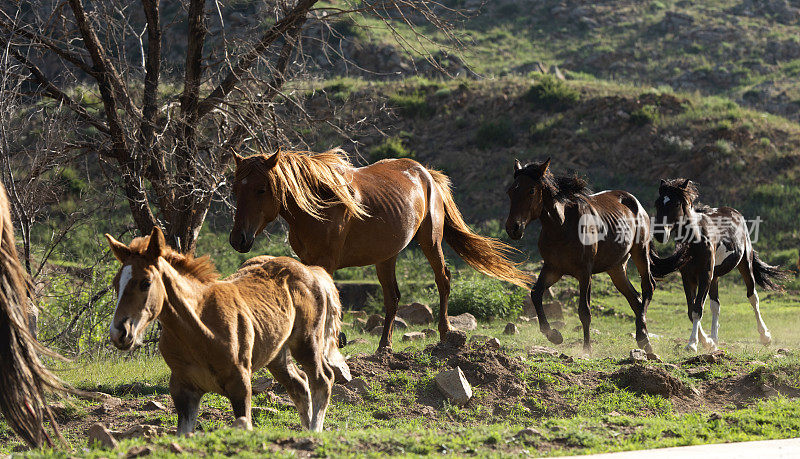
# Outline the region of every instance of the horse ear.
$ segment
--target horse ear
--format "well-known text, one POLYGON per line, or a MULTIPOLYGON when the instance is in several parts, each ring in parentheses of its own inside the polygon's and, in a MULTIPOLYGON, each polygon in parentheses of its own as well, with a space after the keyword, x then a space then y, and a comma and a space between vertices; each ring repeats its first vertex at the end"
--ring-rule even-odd
POLYGON ((233 156, 235 163, 236 166, 238 167, 240 164, 244 159, 245 158, 241 155, 235 152, 233 152, 233 156))
POLYGON ((268 157, 266 161, 266 165, 267 169, 271 169, 275 167, 277 165, 278 161, 279 160, 282 153, 283 152, 279 149, 278 151, 269 157, 268 157))
POLYGON ((131 250, 124 243, 117 241, 114 237, 107 233, 106 232, 105 236, 109 243, 111 251, 114 255, 120 262, 124 263, 131 254, 131 250))
POLYGON ((522 170, 523 168, 521 164, 518 159, 515 159, 514 170, 516 172, 522 170))
POLYGON ((166 249, 166 241, 164 235, 162 231, 158 226, 154 226, 151 233, 150 238, 146 252, 147 257, 154 260, 161 256, 165 253, 166 249))
POLYGON ((680 187, 685 189, 690 185, 691 181, 688 179, 686 179, 680 187))
POLYGON ((541 174, 543 175, 548 171, 551 159, 549 156, 546 161, 540 166, 541 174))
POLYGON ((665 179, 661 179, 660 182, 660 186, 664 186, 667 185, 667 181, 665 179))

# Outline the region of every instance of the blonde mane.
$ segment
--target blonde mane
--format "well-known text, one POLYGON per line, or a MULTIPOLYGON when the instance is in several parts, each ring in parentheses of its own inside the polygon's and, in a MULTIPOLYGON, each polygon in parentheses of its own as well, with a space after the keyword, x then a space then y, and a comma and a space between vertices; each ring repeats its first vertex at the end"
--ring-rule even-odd
MULTIPOLYGON (((292 198, 299 208, 319 220, 325 220, 321 210, 341 203, 350 213, 358 218, 368 217, 368 213, 354 195, 351 180, 346 171, 354 167, 343 150, 337 148, 321 153, 314 154, 300 151, 280 151, 276 166, 267 171, 260 167, 262 161, 247 161, 237 167, 235 180, 238 183, 255 170, 266 175, 273 194, 280 202, 284 209, 292 198), (319 195, 327 191, 333 194, 333 198, 327 199, 319 195)), ((269 156, 257 155, 264 159, 269 156)))
MULTIPOLYGON (((205 255, 196 259, 193 255, 185 255, 180 253, 169 247, 166 247, 166 252, 163 256, 168 263, 182 275, 192 277, 202 283, 212 282, 219 279, 219 275, 209 255, 205 255)), ((149 235, 142 237, 136 237, 129 245, 131 252, 140 255, 145 256, 150 237, 149 235)))

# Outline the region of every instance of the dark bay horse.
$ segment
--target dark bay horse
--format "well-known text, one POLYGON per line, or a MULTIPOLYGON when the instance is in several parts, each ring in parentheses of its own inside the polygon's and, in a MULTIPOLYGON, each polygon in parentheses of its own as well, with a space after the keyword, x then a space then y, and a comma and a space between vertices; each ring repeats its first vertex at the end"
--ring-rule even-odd
POLYGON ((761 342, 767 346, 771 341, 771 335, 761 317, 758 294, 755 290, 756 284, 766 289, 778 288, 773 279, 784 277, 784 273, 779 268, 765 264, 753 249, 747 224, 741 213, 730 207, 711 208, 694 204, 699 194, 695 184, 686 178, 662 180, 659 189, 659 196, 656 200, 656 222, 666 226, 658 234, 665 243, 674 231, 677 244, 688 249, 689 261, 680 270, 687 301, 689 319, 694 323, 686 350, 697 352, 698 339, 704 347, 716 349, 718 340, 720 305, 718 291, 718 279, 737 267, 745 283, 747 295, 754 311, 761 342), (706 296, 710 297, 712 317, 710 336, 706 336, 700 324, 706 296))
POLYGON ((237 202, 234 223, 230 235, 230 244, 241 253, 249 251, 256 236, 279 215, 289 224, 289 244, 304 264, 321 266, 330 273, 345 267, 375 265, 383 291, 386 318, 379 349, 391 347, 392 328, 400 296, 395 271, 397 256, 412 240, 416 240, 432 268, 440 298, 439 331, 442 338, 450 331, 447 310, 450 287, 450 273, 445 264, 442 248, 443 239, 471 266, 484 274, 522 286, 528 286, 532 279, 518 269, 506 256, 512 249, 499 241, 477 235, 466 225, 453 199, 448 178, 439 172, 428 169, 411 159, 388 159, 360 168, 353 167, 342 151, 337 149, 316 155, 279 151, 270 156, 256 155, 245 158, 235 154, 236 166, 234 192, 237 202))
POLYGON ((53 445, 52 439, 43 426, 45 419, 49 422, 59 439, 66 444, 59 432, 54 418, 47 406, 45 396, 48 391, 61 392, 65 389, 59 379, 43 366, 39 358, 40 353, 55 356, 53 352, 46 349, 36 340, 29 330, 29 320, 32 304, 28 297, 29 288, 28 277, 18 258, 8 198, 4 187, 0 183, 0 410, 11 428, 30 446, 53 445))
POLYGON ((584 352, 591 353, 590 330, 591 315, 589 310, 592 274, 607 272, 614 285, 626 298, 635 314, 637 344, 648 352, 652 352, 646 326, 646 312, 655 287, 654 275, 658 276, 681 262, 680 253, 665 259, 658 259, 651 251, 650 220, 647 213, 635 197, 625 191, 605 191, 591 195, 585 181, 577 177, 553 176, 549 159, 541 163, 530 163, 523 167, 519 161, 515 162, 513 183, 508 190, 510 209, 506 224, 506 231, 512 239, 521 239, 526 225, 537 219, 541 220, 542 227, 538 245, 544 264, 531 293, 532 300, 539 319, 540 330, 552 343, 559 344, 564 340, 559 331, 551 328, 543 310, 542 301, 543 292, 565 275, 575 276, 580 286, 579 313, 584 335, 584 352), (641 276, 642 297, 627 278, 626 265, 629 259, 633 260, 641 276))
POLYGON ((239 426, 251 428, 251 374, 265 366, 286 390, 297 408, 303 427, 319 432, 322 428, 334 378, 333 365, 346 369, 346 364, 338 349, 341 310, 338 293, 330 276, 320 267, 307 266, 292 258, 263 256, 250 259, 228 279, 221 282, 208 257, 196 258, 178 253, 167 246, 162 232, 157 226, 149 236, 134 239, 128 247, 106 233, 113 254, 123 264, 113 281, 119 296, 110 327, 111 342, 119 349, 128 350, 140 343, 145 329, 153 320, 159 320, 163 328, 158 347, 171 371, 169 387, 178 415, 178 435, 186 434, 194 430, 201 397, 208 392, 220 393, 230 399, 239 426), (303 365, 303 373, 289 357, 303 365))

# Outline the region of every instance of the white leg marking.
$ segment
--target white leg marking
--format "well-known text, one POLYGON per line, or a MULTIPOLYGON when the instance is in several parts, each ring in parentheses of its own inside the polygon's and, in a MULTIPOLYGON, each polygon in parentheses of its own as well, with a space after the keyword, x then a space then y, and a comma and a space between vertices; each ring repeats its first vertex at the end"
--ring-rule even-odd
POLYGON ((715 345, 718 344, 719 319, 720 311, 720 303, 711 299, 710 306, 712 314, 712 320, 710 337, 713 341, 715 345))
POLYGON ((762 344, 767 345, 771 343, 771 335, 769 331, 764 323, 760 313, 760 303, 759 298, 757 292, 755 292, 748 298, 753 308, 756 319, 757 325, 758 330, 761 336, 760 340, 762 344))
POLYGON ((689 341, 685 348, 688 351, 697 352, 697 346, 698 338, 700 327, 700 319, 695 312, 693 314, 693 325, 692 330, 689 341))
POLYGON ((119 333, 115 326, 114 319, 116 317, 116 313, 124 293, 126 287, 132 277, 132 265, 127 265, 122 268, 120 276, 118 296, 117 301, 114 312, 112 316, 110 327, 110 333, 113 337, 119 333))

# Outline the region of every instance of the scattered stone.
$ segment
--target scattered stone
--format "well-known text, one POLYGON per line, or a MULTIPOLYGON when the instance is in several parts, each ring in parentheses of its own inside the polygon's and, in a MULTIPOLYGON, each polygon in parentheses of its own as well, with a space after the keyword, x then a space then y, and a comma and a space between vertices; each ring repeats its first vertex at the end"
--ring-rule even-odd
POLYGON ((179 444, 175 442, 171 442, 169 446, 171 452, 175 454, 181 454, 185 451, 184 450, 179 444))
POLYGON ((460 406, 464 405, 472 398, 472 389, 465 377, 462 369, 458 366, 452 370, 446 370, 439 373, 435 378, 436 384, 439 389, 447 398, 450 402, 460 406))
POLYGON ((647 361, 648 359, 647 354, 644 350, 640 349, 632 349, 630 352, 630 359, 635 362, 643 361, 647 361))
POLYGON ((532 319, 527 316, 519 316, 518 319, 519 321, 524 322, 530 322, 531 320, 532 319))
POLYGON ((371 332, 374 328, 378 326, 382 326, 384 322, 384 317, 378 314, 370 315, 365 324, 364 330, 370 331, 371 332))
POLYGON ((253 380, 251 386, 253 395, 257 395, 268 391, 272 389, 275 385, 275 381, 271 378, 266 376, 262 376, 253 380))
POLYGON ((542 436, 541 432, 533 428, 529 427, 528 427, 521 430, 514 435, 514 438, 523 438, 535 436, 542 436))
POLYGON ((487 348, 495 350, 500 349, 501 345, 499 340, 496 338, 491 338, 484 343, 487 348))
POLYGON ((118 446, 118 442, 104 424, 100 423, 94 423, 87 431, 88 440, 90 445, 98 441, 104 448, 115 448, 118 446))
POLYGON ((367 394, 369 390, 369 385, 364 379, 359 377, 360 378, 355 378, 346 384, 346 387, 352 390, 361 395, 367 394))
POLYGON ((450 346, 458 348, 464 347, 467 341, 467 337, 466 333, 460 330, 455 329, 451 329, 446 336, 444 340, 444 343, 450 346))
POLYGON ((382 336, 384 328, 382 325, 380 325, 371 329, 369 333, 374 336, 382 336))
POLYGON ((149 400, 143 407, 142 409, 146 411, 167 411, 167 409, 163 404, 156 400, 149 400))
POLYGON ((405 342, 416 341, 424 340, 426 337, 425 333, 419 332, 408 332, 404 334, 403 335, 401 341, 405 342))
POLYGON ((507 335, 515 335, 519 333, 519 331, 515 323, 511 322, 508 322, 506 326, 503 333, 507 335))
POLYGON ((555 349, 543 346, 533 345, 527 352, 528 356, 535 356, 544 355, 557 356, 561 352, 555 349))
POLYGON ((467 331, 472 331, 477 329, 477 320, 472 314, 468 313, 463 314, 449 317, 449 321, 452 327, 460 330, 467 331))
POLYGON ((431 323, 434 319, 432 311, 429 306, 421 303, 417 302, 402 306, 397 311, 397 315, 403 319, 408 323, 412 325, 425 325, 431 323))
POLYGON ((438 331, 433 329, 427 328, 428 329, 423 329, 422 332, 423 333, 425 334, 427 338, 434 338, 438 336, 438 331))
POLYGON ((252 430, 252 425, 247 419, 245 416, 241 416, 236 419, 232 424, 232 428, 237 429, 248 430, 248 431, 252 430))
POLYGON ((164 434, 167 431, 162 427, 145 424, 139 424, 132 426, 123 432, 115 431, 110 431, 115 438, 122 439, 140 438, 151 439, 158 437, 164 434))
POLYGON ((133 458, 142 457, 150 455, 153 451, 151 447, 147 446, 134 446, 129 449, 125 457, 129 459, 133 458))
POLYGON ((394 328, 397 329, 407 329, 408 327, 408 323, 403 319, 399 317, 395 317, 393 324, 394 328))

